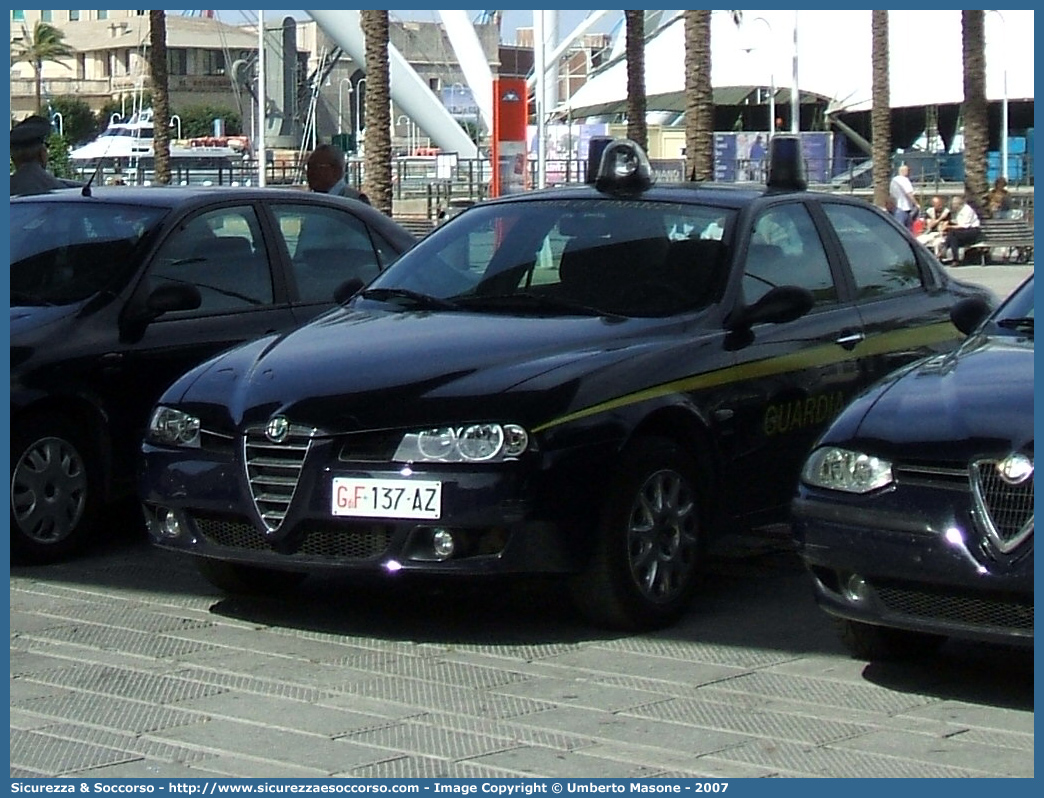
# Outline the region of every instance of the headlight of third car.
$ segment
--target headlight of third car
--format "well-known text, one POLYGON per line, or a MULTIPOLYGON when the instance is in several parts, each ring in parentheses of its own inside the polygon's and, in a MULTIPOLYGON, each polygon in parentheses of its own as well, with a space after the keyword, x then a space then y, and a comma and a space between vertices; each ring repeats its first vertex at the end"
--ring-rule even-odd
POLYGON ((806 462, 801 475, 804 482, 815 487, 857 494, 864 494, 890 485, 893 480, 891 462, 867 454, 835 447, 824 447, 815 451, 806 462))
POLYGON ((150 419, 146 438, 148 442, 161 445, 194 448, 200 448, 200 418, 179 410, 161 405, 154 410, 150 419))
POLYGON ((512 424, 481 423, 455 427, 442 427, 405 433, 393 457, 394 462, 442 462, 455 463, 478 462, 497 462, 518 458, 529 446, 529 435, 522 427, 512 424))

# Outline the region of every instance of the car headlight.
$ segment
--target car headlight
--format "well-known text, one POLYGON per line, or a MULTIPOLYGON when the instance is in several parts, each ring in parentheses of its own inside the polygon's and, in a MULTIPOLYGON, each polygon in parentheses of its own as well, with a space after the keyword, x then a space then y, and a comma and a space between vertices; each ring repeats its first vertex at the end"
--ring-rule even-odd
POLYGON ((892 464, 888 461, 863 453, 835 447, 824 447, 813 452, 804 466, 801 477, 804 482, 815 487, 857 494, 864 494, 889 485, 893 481, 892 464))
POLYGON ((392 459, 399 462, 497 462, 518 458, 529 446, 529 435, 521 426, 511 424, 481 423, 455 427, 443 427, 405 433, 392 459))
POLYGON ((158 406, 153 412, 149 422, 147 437, 148 442, 162 445, 195 448, 200 448, 200 418, 176 409, 164 406, 158 406))

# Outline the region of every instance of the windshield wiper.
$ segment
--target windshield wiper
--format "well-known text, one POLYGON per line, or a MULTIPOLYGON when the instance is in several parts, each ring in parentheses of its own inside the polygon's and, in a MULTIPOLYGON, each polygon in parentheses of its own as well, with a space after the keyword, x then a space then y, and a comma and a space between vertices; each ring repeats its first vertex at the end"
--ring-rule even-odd
POLYGON ((503 310, 514 311, 551 311, 563 313, 613 317, 620 318, 619 314, 578 302, 562 298, 527 292, 509 294, 473 295, 458 298, 458 303, 471 309, 503 310))
POLYGON ((459 306, 451 301, 403 288, 383 288, 379 287, 365 290, 358 295, 365 299, 380 301, 405 300, 411 307, 423 309, 459 310, 459 306))
POLYGON ((1032 335, 1034 330, 1034 317, 1014 317, 1012 318, 1002 319, 996 322, 998 326, 1005 329, 1009 329, 1026 332, 1032 335))

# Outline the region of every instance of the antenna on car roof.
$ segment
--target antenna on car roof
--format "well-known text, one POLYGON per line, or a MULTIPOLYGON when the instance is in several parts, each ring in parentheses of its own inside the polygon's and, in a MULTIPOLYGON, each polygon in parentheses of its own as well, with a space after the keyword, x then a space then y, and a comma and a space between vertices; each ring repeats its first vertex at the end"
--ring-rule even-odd
POLYGON ((92 197, 91 186, 93 181, 101 169, 102 165, 101 159, 99 159, 98 164, 88 181, 83 187, 80 194, 85 197, 92 197))

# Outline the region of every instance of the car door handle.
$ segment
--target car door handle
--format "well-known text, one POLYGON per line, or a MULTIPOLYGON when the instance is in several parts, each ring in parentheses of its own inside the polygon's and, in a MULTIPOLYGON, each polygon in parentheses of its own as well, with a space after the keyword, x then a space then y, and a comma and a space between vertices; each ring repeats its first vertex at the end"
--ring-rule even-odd
POLYGON ((836 343, 847 350, 851 350, 859 343, 864 340, 865 336, 862 332, 856 332, 852 333, 847 333, 836 339, 836 343))

